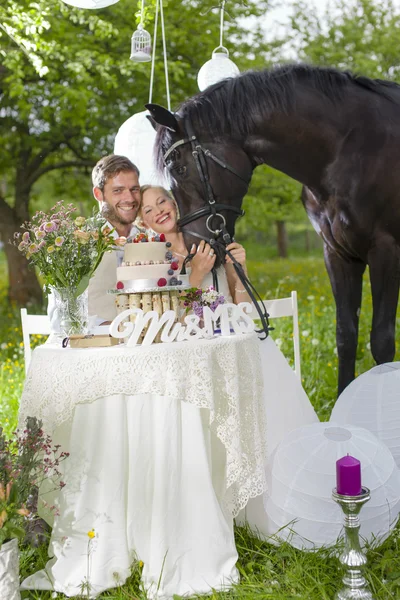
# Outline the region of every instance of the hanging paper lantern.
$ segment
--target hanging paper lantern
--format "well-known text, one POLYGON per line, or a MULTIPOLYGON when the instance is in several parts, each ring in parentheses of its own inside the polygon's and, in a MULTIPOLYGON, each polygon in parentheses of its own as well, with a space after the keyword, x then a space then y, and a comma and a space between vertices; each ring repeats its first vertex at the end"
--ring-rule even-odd
POLYGON ((131 52, 130 59, 136 62, 147 62, 151 61, 151 37, 149 33, 140 25, 139 25, 137 30, 133 34, 131 40, 131 52))
POLYGON ((331 420, 343 424, 353 424, 369 430, 381 440, 391 451, 398 467, 400 468, 400 362, 392 362, 377 366, 362 374, 346 387, 338 399, 332 411, 331 420))
POLYGON ((140 185, 150 184, 167 187, 167 183, 164 177, 157 172, 154 157, 154 144, 156 133, 146 116, 150 114, 147 110, 135 114, 125 121, 119 129, 115 139, 114 152, 116 154, 128 157, 139 169, 140 173, 140 185))
POLYGON ((400 510, 400 472, 388 448, 367 430, 352 426, 341 427, 333 423, 316 423, 295 430, 288 434, 276 449, 267 472, 268 492, 265 501, 264 524, 261 517, 256 525, 260 532, 269 535, 275 534, 279 538, 287 541, 296 548, 307 549, 334 544, 342 532, 343 516, 341 509, 332 499, 332 490, 336 485, 336 460, 348 454, 361 460, 362 484, 371 490, 371 500, 362 508, 360 536, 370 541, 387 537, 395 524, 400 510))
POLYGON ((63 0, 63 2, 71 6, 79 8, 88 9, 99 9, 107 7, 112 5, 118 2, 120 0, 63 0))
POLYGON ((241 73, 233 61, 229 59, 229 52, 225 47, 221 46, 213 51, 211 59, 202 66, 198 74, 197 80, 200 91, 202 91, 211 85, 229 77, 235 77, 241 73))

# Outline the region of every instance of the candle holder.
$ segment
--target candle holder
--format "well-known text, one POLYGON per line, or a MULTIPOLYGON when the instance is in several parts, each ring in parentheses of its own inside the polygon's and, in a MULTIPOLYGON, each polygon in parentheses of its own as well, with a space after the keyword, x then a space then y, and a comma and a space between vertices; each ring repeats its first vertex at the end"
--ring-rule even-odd
POLYGON ((345 548, 339 557, 340 563, 346 567, 346 573, 342 579, 344 586, 335 596, 335 600, 373 600, 373 596, 369 590, 367 582, 362 572, 363 568, 367 562, 366 556, 361 549, 359 538, 359 530, 360 526, 359 513, 362 507, 370 498, 370 489, 363 487, 360 495, 354 496, 344 495, 338 494, 336 488, 333 488, 332 497, 341 507, 344 514, 345 542, 345 548))

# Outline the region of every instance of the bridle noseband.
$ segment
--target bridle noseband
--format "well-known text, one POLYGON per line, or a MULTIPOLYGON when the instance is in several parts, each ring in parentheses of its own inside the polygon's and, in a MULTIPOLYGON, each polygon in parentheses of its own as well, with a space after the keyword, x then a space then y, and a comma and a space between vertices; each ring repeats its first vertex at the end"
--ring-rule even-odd
MULTIPOLYGON (((261 319, 262 329, 257 332, 264 334, 264 338, 268 337, 270 329, 267 312, 264 306, 260 307, 257 301, 261 299, 258 293, 247 277, 241 265, 225 247, 231 243, 232 239, 226 227, 226 218, 218 211, 223 210, 233 212, 238 216, 244 216, 244 211, 240 208, 221 203, 217 203, 210 182, 207 162, 207 158, 211 159, 222 168, 228 170, 246 184, 246 190, 251 180, 245 180, 238 171, 224 161, 214 155, 210 150, 203 148, 195 133, 190 119, 187 115, 184 122, 187 137, 175 142, 163 155, 164 165, 169 155, 181 145, 191 144, 192 154, 204 192, 205 206, 193 211, 178 220, 178 225, 181 229, 185 227, 185 232, 207 242, 213 247, 217 247, 225 252, 231 259, 236 272, 244 287, 251 299, 261 319), (208 239, 195 232, 188 230, 185 225, 207 215, 206 227, 213 237, 208 239), (219 229, 213 229, 213 222, 217 218, 220 222, 219 229), (217 238, 222 237, 223 242, 217 238)), ((218 290, 218 282, 215 270, 213 268, 213 279, 214 285, 218 290)), ((189 254, 183 265, 183 271, 187 262, 192 259, 193 255, 189 254)))

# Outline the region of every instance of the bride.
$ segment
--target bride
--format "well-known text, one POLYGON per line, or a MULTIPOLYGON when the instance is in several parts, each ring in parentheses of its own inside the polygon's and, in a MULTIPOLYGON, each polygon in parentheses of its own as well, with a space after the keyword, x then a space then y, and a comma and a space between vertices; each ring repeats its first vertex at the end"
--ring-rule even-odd
MULTIPOLYGON (((264 404, 266 413, 268 454, 266 468, 268 470, 274 450, 286 434, 295 429, 314 422, 318 422, 318 418, 298 378, 270 336, 259 343, 264 387, 264 404)), ((169 192, 161 187, 147 185, 142 187, 142 202, 139 214, 140 224, 158 234, 164 233, 166 240, 171 242, 171 250, 181 266, 187 254, 183 236, 177 225, 177 205, 169 192)), ((212 284, 211 270, 215 262, 214 252, 210 245, 201 240, 197 248, 193 245, 190 252, 195 254, 190 264, 191 268, 190 281, 192 286, 207 288, 212 284)), ((231 259, 227 257, 225 265, 217 269, 219 288, 227 300, 237 303, 250 300, 234 270, 231 259)), ((265 504, 262 496, 249 500, 245 509, 238 515, 237 523, 247 521, 250 527, 261 535, 268 536, 275 533, 271 528, 269 519, 264 508, 265 504)), ((246 271, 246 256, 244 248, 236 241, 226 247, 246 271)))
MULTIPOLYGON (((140 225, 153 231, 157 234, 164 234, 167 241, 171 243, 171 251, 181 267, 188 254, 182 232, 180 232, 177 224, 178 216, 176 203, 169 191, 161 187, 146 185, 141 188, 142 201, 139 213, 140 225)), ((192 287, 207 288, 213 284, 211 271, 216 259, 215 252, 207 242, 201 241, 197 247, 193 244, 190 253, 194 255, 190 262, 190 283, 192 287)), ((216 270, 219 290, 228 302, 238 303, 250 300, 242 283, 235 272, 231 258, 227 256, 225 264, 216 270)), ((235 259, 240 264, 246 273, 246 255, 243 247, 238 242, 233 242, 226 247, 235 259)))

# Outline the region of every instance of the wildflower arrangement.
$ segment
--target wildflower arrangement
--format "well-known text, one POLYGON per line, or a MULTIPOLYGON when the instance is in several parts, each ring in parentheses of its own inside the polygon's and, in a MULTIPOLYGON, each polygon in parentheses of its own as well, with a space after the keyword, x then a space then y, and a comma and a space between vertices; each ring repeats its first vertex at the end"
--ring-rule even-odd
MULTIPOLYGON (((0 427, 0 547, 5 542, 15 538, 22 538, 26 535, 22 524, 24 519, 34 520, 36 507, 32 505, 38 489, 45 478, 51 478, 56 488, 62 488, 66 484, 61 480, 60 463, 70 455, 60 450, 60 445, 52 446, 52 439, 44 433, 41 427, 42 423, 35 418, 29 417, 26 421, 26 427, 22 432, 16 431, 11 439, 7 440, 4 435, 3 431, 0 427)), ((49 508, 55 510, 55 506, 49 508)))
POLYGON ((214 312, 218 305, 225 303, 225 297, 212 286, 204 290, 197 288, 190 288, 184 292, 183 304, 187 314, 191 309, 199 318, 203 318, 203 309, 206 305, 214 312))
POLYGON ((77 210, 71 203, 66 206, 60 201, 47 213, 39 211, 33 216, 31 222, 26 222, 21 226, 25 233, 18 232, 14 233, 14 243, 30 262, 38 268, 45 284, 46 292, 50 286, 56 289, 68 288, 75 291, 76 297, 83 293, 88 285, 90 278, 98 266, 105 252, 111 249, 115 242, 110 235, 111 229, 105 226, 106 221, 99 213, 87 220, 84 216, 72 217, 73 213, 77 210))

